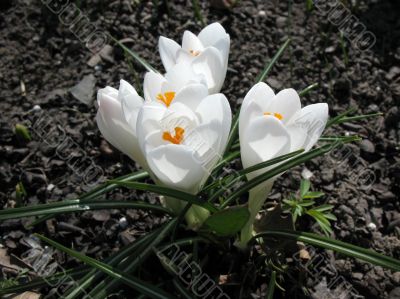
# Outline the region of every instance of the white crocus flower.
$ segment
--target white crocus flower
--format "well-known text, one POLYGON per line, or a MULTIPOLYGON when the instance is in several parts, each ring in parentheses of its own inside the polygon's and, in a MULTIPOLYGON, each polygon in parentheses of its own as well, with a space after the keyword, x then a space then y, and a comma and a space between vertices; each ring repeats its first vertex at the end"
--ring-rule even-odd
POLYGON ((182 40, 182 46, 172 40, 165 37, 161 36, 159 40, 159 49, 161 58, 164 66, 167 72, 175 65, 179 63, 184 63, 192 65, 194 72, 201 75, 205 78, 210 94, 219 92, 225 79, 227 69, 230 44, 230 37, 219 23, 214 23, 207 26, 200 32, 198 36, 189 31, 185 31, 182 40))
POLYGON ((172 67, 164 76, 158 73, 152 72, 147 72, 145 76, 143 87, 144 91, 144 97, 147 102, 157 103, 167 108, 171 108, 177 105, 181 105, 183 104, 193 110, 197 107, 198 103, 208 95, 208 91, 202 75, 196 75, 190 65, 182 63, 179 63, 172 67))
POLYGON ((147 165, 138 143, 136 128, 136 121, 139 110, 142 106, 144 101, 138 94, 136 91, 128 82, 121 80, 119 90, 108 86, 98 91, 97 97, 98 109, 96 119, 98 127, 105 139, 115 147, 145 168, 147 165))
MULTIPOLYGON (((248 92, 241 107, 239 122, 239 131, 242 165, 246 168, 296 150, 303 149, 307 151, 317 142, 325 127, 328 117, 328 105, 324 103, 313 104, 302 108, 299 96, 294 89, 285 89, 276 94, 266 83, 258 83, 248 92)), ((250 190, 248 203, 251 216, 249 221, 242 231, 239 246, 244 246, 251 239, 254 220, 272 187, 274 179, 271 179, 250 190)), ((267 171, 263 169, 247 174, 249 180, 267 171)))
MULTIPOLYGON (((161 184, 173 188, 194 194, 198 192, 201 186, 209 176, 212 169, 220 158, 226 146, 231 124, 231 112, 229 104, 224 94, 215 94, 201 98, 196 92, 196 84, 185 88, 185 93, 194 98, 188 99, 188 105, 181 101, 167 107, 155 101, 147 101, 140 110, 137 123, 137 130, 139 143, 151 171, 161 184)), ((209 216, 208 212, 202 208, 195 206, 188 211, 186 217, 189 227, 196 228, 209 216)), ((185 203, 167 197, 167 205, 177 213, 182 209, 185 203)))
MULTIPOLYGON (((97 99, 99 108, 96 118, 98 126, 102 134, 110 143, 133 159, 149 172, 156 183, 194 194, 198 192, 210 174, 212 169, 223 154, 227 141, 231 124, 231 110, 226 97, 222 94, 208 95, 206 87, 196 81, 185 80, 189 77, 170 76, 175 71, 182 67, 178 64, 164 76, 154 73, 146 73, 144 86, 145 100, 140 97, 132 86, 122 79, 118 90, 108 87, 99 90, 97 99)), ((208 211, 197 206, 193 206, 185 215, 190 228, 197 228, 209 215, 208 211)), ((166 205, 178 214, 186 204, 178 200, 171 198, 165 198, 166 205)))

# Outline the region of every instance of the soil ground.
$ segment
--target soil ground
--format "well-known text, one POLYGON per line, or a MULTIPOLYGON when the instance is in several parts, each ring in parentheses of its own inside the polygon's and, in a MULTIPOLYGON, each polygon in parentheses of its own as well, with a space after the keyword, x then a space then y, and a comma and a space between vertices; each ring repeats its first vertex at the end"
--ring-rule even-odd
MULTIPOLYGON (((335 238, 400 258, 400 158, 399 154, 400 86, 400 2, 395 0, 359 1, 350 10, 376 37, 376 44, 370 51, 362 52, 340 35, 338 28, 319 10, 307 11, 305 1, 255 1, 241 1, 231 10, 214 8, 208 1, 201 1, 201 9, 208 23, 221 22, 231 37, 230 69, 222 90, 235 110, 264 65, 289 36, 292 40, 290 48, 274 67, 266 81, 276 90, 289 87, 300 90, 316 82, 320 86, 302 99, 304 104, 328 102, 331 117, 353 106, 358 114, 382 112, 383 116, 351 124, 342 125, 329 130, 330 135, 357 134, 364 139, 361 143, 346 146, 346 151, 337 152, 310 162, 287 173, 276 182, 271 199, 279 201, 289 193, 298 190, 301 174, 310 174, 314 189, 326 192, 323 202, 335 205, 334 213, 338 219, 333 228, 335 238), (366 182, 362 179, 367 172, 371 179, 366 182)), ((145 70, 135 63, 130 67, 122 51, 116 47, 95 64, 87 64, 94 56, 65 25, 38 0, 9 0, 0 2, 0 204, 5 209, 16 205, 15 186, 22 181, 28 195, 18 204, 29 205, 74 198, 90 188, 74 162, 84 157, 85 165, 96 165, 102 172, 101 180, 126 174, 136 169, 135 164, 104 141, 95 124, 95 91, 107 85, 117 87, 121 77, 139 86, 145 70), (42 132, 32 132, 32 141, 26 142, 15 136, 14 127, 17 123, 34 124, 40 114, 47 122, 42 132), (84 104, 71 94, 71 89, 85 78, 89 91, 84 104), (66 140, 70 146, 55 147, 66 140)), ((30 229, 25 226, 33 219, 12 220, 0 223, 1 248, 16 258, 26 258, 32 247, 31 232, 39 232, 96 258, 103 258, 158 225, 163 219, 145 212, 110 210, 62 215, 30 229)), ((118 39, 129 38, 127 45, 162 71, 157 45, 157 36, 164 35, 179 41, 185 29, 198 33, 203 26, 193 16, 191 1, 170 1, 155 8, 156 1, 74 1, 94 25, 118 39)), ((309 272, 304 284, 311 290, 308 296, 314 298, 339 298, 337 279, 359 296, 347 298, 400 298, 400 274, 335 254, 317 250, 316 255, 323 257, 318 272, 309 272)), ((159 201, 156 196, 132 192, 116 191, 106 197, 111 200, 126 198, 159 201)), ((304 298, 289 280, 284 286, 287 290, 285 298, 304 298)), ((66 268, 77 263, 61 254, 54 256, 59 264, 66 268)), ((319 231, 309 220, 301 223, 301 230, 319 231)), ((1 265, 4 277, 12 277, 14 273, 1 265)), ((118 298, 129 298, 129 291, 122 288, 118 298)), ((256 286, 252 291, 260 293, 256 286)))

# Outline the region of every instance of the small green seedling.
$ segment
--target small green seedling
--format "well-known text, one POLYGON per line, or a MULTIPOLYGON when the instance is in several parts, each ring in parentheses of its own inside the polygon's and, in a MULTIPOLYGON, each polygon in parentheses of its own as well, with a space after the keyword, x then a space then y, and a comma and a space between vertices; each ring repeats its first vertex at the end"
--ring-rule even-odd
POLYGON ((22 140, 26 141, 30 141, 31 140, 31 136, 28 129, 25 125, 21 124, 16 124, 15 127, 15 132, 16 136, 22 140))
POLYGON ((22 182, 18 182, 15 188, 16 194, 16 206, 21 206, 21 204, 23 200, 27 195, 27 193, 25 187, 24 187, 22 182))
POLYGON ((306 215, 310 216, 315 219, 320 227, 327 236, 332 232, 330 220, 335 221, 338 219, 330 212, 335 206, 326 204, 318 206, 315 206, 315 199, 319 198, 325 195, 323 192, 314 191, 310 191, 311 184, 309 180, 302 180, 301 183, 299 195, 294 194, 290 194, 288 198, 283 200, 284 204, 283 206, 283 210, 291 213, 293 218, 293 222, 296 223, 297 219, 302 216, 306 215))

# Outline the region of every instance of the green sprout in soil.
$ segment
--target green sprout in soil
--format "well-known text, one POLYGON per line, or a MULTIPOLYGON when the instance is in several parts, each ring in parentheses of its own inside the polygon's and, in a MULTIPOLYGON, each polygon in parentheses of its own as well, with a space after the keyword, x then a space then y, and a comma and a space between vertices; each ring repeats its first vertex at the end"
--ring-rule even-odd
POLYGON ((335 221, 338 219, 330 212, 335 206, 325 204, 316 206, 316 199, 323 197, 325 194, 322 192, 314 191, 310 191, 311 184, 309 180, 302 180, 299 194, 290 194, 288 198, 283 200, 283 210, 291 213, 294 224, 295 224, 298 218, 307 215, 313 218, 318 224, 324 233, 328 235, 332 232, 331 225, 330 221, 335 221))

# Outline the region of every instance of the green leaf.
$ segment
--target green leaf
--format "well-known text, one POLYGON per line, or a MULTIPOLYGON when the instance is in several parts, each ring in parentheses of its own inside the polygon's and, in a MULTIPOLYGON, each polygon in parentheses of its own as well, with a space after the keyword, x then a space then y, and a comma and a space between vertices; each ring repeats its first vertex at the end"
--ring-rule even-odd
POLYGON ((22 140, 29 141, 32 139, 28 129, 25 125, 21 124, 16 124, 15 127, 15 133, 17 136, 18 137, 22 139, 22 140))
POLYGON ((149 71, 157 73, 159 72, 154 68, 144 59, 140 57, 137 53, 132 50, 128 48, 122 43, 118 40, 111 36, 111 39, 116 43, 126 52, 139 63, 148 71, 149 71))
POLYGON ((130 275, 112 267, 104 263, 98 261, 92 258, 86 256, 78 252, 68 248, 58 243, 39 234, 35 234, 38 238, 54 247, 59 250, 64 252, 69 255, 97 269, 102 271, 108 275, 114 278, 135 289, 139 292, 145 294, 151 298, 159 299, 174 298, 162 290, 155 286, 130 275))
POLYGON ((299 202, 298 201, 298 205, 299 205, 303 207, 307 207, 311 206, 315 204, 315 201, 311 200, 309 200, 305 199, 307 200, 303 200, 299 202))
POLYGON ((209 203, 201 200, 195 195, 190 194, 185 192, 162 186, 157 186, 157 185, 135 182, 127 182, 123 181, 111 180, 110 182, 127 188, 139 190, 152 192, 156 193, 160 195, 168 196, 194 204, 203 207, 211 212, 215 212, 218 210, 216 207, 209 203))
POLYGON ((66 277, 73 278, 71 279, 76 279, 85 274, 91 270, 86 266, 78 267, 74 269, 65 270, 43 278, 36 278, 29 282, 24 282, 24 283, 6 288, 0 288, 0 295, 12 294, 16 293, 20 293, 28 291, 55 283, 56 284, 66 277))
MULTIPOLYGON (((146 244, 158 234, 160 233, 161 229, 160 228, 146 235, 141 237, 137 240, 128 245, 119 251, 113 256, 106 261, 109 266, 115 266, 128 256, 134 255, 134 253, 137 249, 146 244)), ((101 277, 103 276, 103 272, 93 269, 78 281, 79 288, 74 287, 67 291, 63 296, 64 299, 71 299, 76 298, 89 287, 101 277)))
POLYGON ((301 91, 299 92, 299 96, 301 97, 307 94, 312 90, 318 87, 320 85, 317 83, 313 83, 315 84, 310 85, 301 91))
POLYGON ((272 271, 271 276, 269 281, 268 286, 266 297, 266 299, 272 299, 274 298, 274 294, 276 281, 276 271, 272 271))
POLYGON ((340 114, 333 118, 330 118, 327 123, 325 128, 329 128, 329 127, 334 125, 336 124, 343 118, 349 114, 350 114, 356 111, 356 109, 355 107, 351 107, 351 108, 340 114))
POLYGON ((277 53, 274 56, 271 61, 267 64, 266 65, 264 69, 257 78, 256 80, 257 84, 258 82, 262 82, 266 77, 268 75, 272 68, 278 60, 282 55, 291 42, 290 38, 285 41, 285 42, 279 49, 277 53))
POLYGON ((311 184, 309 180, 304 180, 306 179, 302 180, 301 179, 300 192, 300 196, 302 199, 309 190, 311 186, 311 184))
POLYGON ((138 201, 114 201, 110 200, 104 201, 86 201, 78 199, 73 200, 66 200, 64 201, 30 206, 0 210, 0 221, 10 219, 35 216, 64 214, 67 213, 87 211, 88 210, 111 209, 127 208, 128 209, 141 209, 157 211, 169 214, 173 213, 169 210, 161 206, 138 201))
MULTIPOLYGON (((111 183, 107 182, 78 197, 78 199, 82 200, 82 202, 88 200, 86 201, 90 201, 93 200, 106 193, 118 187, 118 185, 114 184, 109 184, 111 183)), ((145 171, 138 171, 133 173, 116 178, 117 180, 130 181, 134 181, 146 178, 150 175, 145 171)), ((49 215, 42 216, 29 225, 30 227, 34 227, 36 225, 54 217, 56 215, 54 214, 47 214, 49 215)))
POLYGON ((297 155, 305 151, 302 149, 297 151, 277 157, 269 160, 247 168, 239 171, 232 175, 226 177, 218 181, 218 180, 203 188, 201 192, 209 190, 218 186, 218 191, 213 194, 209 199, 209 202, 214 202, 218 198, 223 195, 223 193, 230 189, 247 174, 254 171, 271 166, 280 162, 284 161, 297 155))
MULTIPOLYGON (((153 237, 149 239, 149 242, 142 244, 131 256, 131 257, 118 264, 118 270, 120 270, 127 274, 132 273, 153 253, 155 249, 167 236, 176 225, 177 218, 174 219, 165 224, 162 229, 159 229, 153 237)), ((121 282, 117 279, 108 278, 108 279, 101 281, 89 294, 89 298, 93 298, 100 299, 105 298, 115 290, 119 286, 121 282)))
POLYGON ((247 207, 233 207, 218 212, 210 216, 204 223, 201 229, 212 232, 219 236, 227 237, 228 236, 232 236, 241 230, 247 222, 250 216, 250 212, 249 212, 247 207))
POLYGON ((203 27, 206 26, 203 15, 201 11, 199 0, 192 0, 192 3, 194 14, 197 20, 201 23, 203 27))
POLYGON ((320 212, 329 211, 327 210, 331 210, 335 207, 333 205, 326 204, 319 206, 312 209, 319 211, 320 212))
POLYGON ((296 240, 309 244, 338 252, 345 255, 352 257, 380 266, 396 271, 400 271, 400 261, 396 259, 380 254, 372 250, 363 248, 347 243, 311 233, 281 230, 283 231, 265 231, 256 235, 254 239, 265 237, 273 237, 296 240))
POLYGON ((335 144, 327 144, 323 146, 302 154, 287 161, 256 177, 243 184, 239 189, 234 191, 231 195, 227 197, 223 204, 222 203, 221 208, 225 208, 232 202, 246 192, 267 180, 277 175, 282 173, 287 170, 303 163, 314 158, 322 155, 345 143, 343 142, 339 142, 335 144))
POLYGON ((316 191, 309 191, 311 192, 307 192, 303 197, 304 199, 317 198, 321 197, 325 195, 325 193, 316 191))

